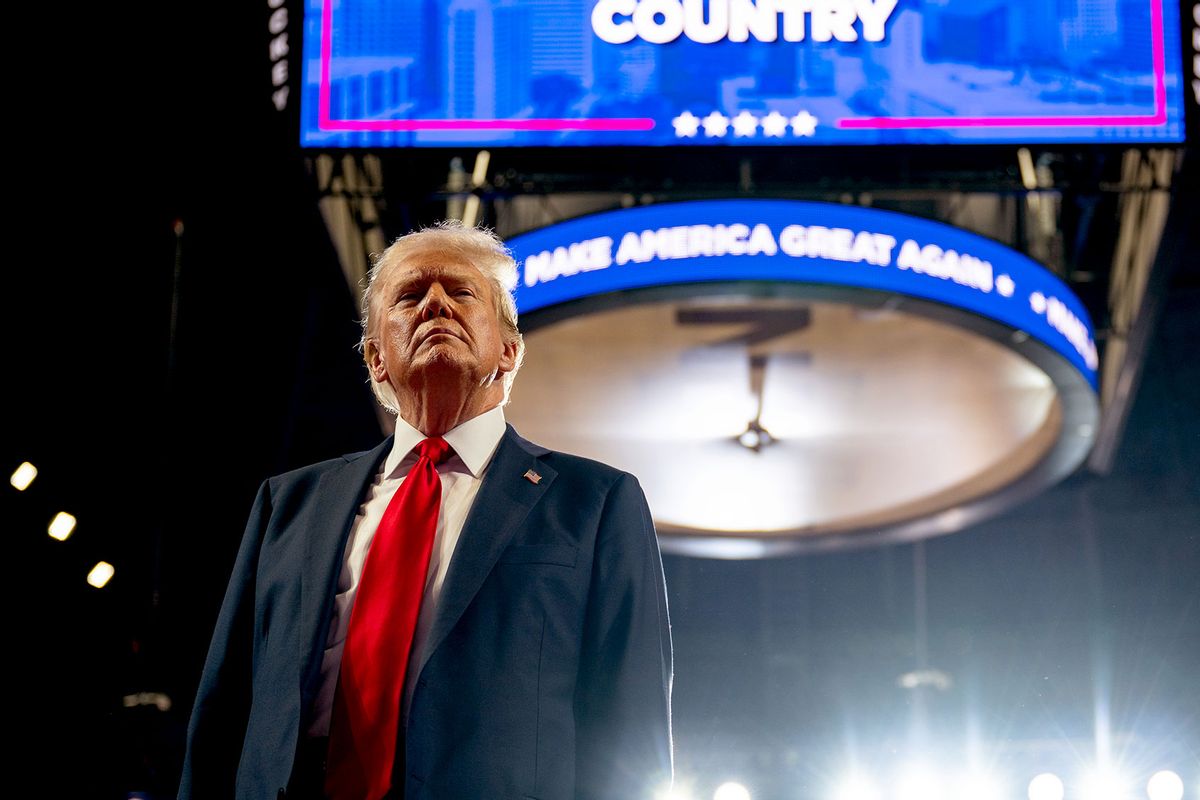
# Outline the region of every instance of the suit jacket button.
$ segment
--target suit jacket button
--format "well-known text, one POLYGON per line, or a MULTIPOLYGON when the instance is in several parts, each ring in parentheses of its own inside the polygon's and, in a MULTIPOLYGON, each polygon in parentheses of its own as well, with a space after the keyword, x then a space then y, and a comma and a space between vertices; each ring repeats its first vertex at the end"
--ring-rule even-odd
POLYGON ((287 792, 285 788, 279 788, 277 794, 277 800, 285 800, 287 792))

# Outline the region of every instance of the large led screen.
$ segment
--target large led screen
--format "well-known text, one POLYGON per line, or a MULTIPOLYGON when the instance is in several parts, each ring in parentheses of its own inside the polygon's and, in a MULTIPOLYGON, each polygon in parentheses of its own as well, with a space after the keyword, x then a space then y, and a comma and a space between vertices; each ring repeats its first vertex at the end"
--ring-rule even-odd
POLYGON ((1184 137, 1178 3, 1169 0, 311 0, 306 4, 301 142, 309 147, 777 145, 1050 142, 1179 142, 1184 137))

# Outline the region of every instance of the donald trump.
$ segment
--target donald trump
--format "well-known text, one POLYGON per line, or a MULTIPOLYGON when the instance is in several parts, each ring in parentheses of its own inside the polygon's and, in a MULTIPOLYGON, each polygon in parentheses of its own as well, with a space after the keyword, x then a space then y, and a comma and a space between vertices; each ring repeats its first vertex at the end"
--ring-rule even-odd
POLYGON ((255 500, 205 663, 190 724, 180 797, 478 800, 626 800, 652 797, 671 783, 670 711, 672 657, 663 572, 651 516, 636 478, 611 467, 529 443, 505 422, 503 408, 525 352, 511 290, 516 285, 516 263, 493 233, 448 222, 401 237, 376 259, 363 294, 363 356, 377 399, 397 416, 394 434, 373 449, 316 464, 265 480, 255 500))

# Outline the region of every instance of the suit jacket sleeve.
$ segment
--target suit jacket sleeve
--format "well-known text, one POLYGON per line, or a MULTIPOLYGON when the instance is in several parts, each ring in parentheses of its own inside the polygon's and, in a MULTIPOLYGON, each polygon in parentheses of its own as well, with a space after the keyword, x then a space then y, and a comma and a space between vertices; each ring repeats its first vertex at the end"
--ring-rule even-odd
POLYGON ((576 696, 577 800, 628 800, 651 797, 670 783, 673 774, 670 704, 672 681, 672 650, 664 579, 656 535, 642 489, 633 477, 624 473, 611 489, 605 503, 596 541, 576 696))
POLYGON ((232 798, 235 793, 235 782, 249 714, 251 695, 255 578, 262 541, 271 513, 270 483, 264 481, 254 502, 204 666, 187 734, 187 746, 179 794, 180 800, 202 800, 206 798, 232 798))

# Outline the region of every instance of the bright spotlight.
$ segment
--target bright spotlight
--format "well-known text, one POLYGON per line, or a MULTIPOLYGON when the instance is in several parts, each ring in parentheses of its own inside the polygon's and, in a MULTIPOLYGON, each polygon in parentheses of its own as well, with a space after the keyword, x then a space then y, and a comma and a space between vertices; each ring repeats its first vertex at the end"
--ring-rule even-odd
POLYGON ((714 793, 713 800, 751 800, 751 795, 748 789, 742 784, 735 782, 727 782, 720 785, 714 793))
POLYGON ((87 579, 88 584, 96 588, 103 588, 112 577, 115 571, 114 567, 107 562, 101 561, 96 564, 89 573, 87 579))
POLYGON ((1126 800, 1131 797, 1131 781, 1125 776, 1110 768, 1098 768, 1084 775, 1080 785, 1087 800, 1126 800))
POLYGON ((848 777, 836 786, 832 796, 832 800, 881 800, 881 793, 876 785, 863 775, 853 775, 848 777))
POLYGON ((943 793, 943 787, 940 777, 926 765, 918 764, 908 767, 899 777, 897 791, 897 800, 940 800, 943 793))
POLYGON ((692 786, 690 782, 682 781, 676 777, 675 782, 662 785, 654 795, 654 800, 693 800, 692 786))
POLYGON ((1043 773, 1034 777, 1030 782, 1028 789, 1028 800, 1063 800, 1064 794, 1064 785, 1060 778, 1052 773, 1043 773))
POLYGON ((29 462, 23 462, 14 472, 10 478, 10 484, 19 491, 23 491, 30 485, 37 475, 37 468, 29 462))
POLYGON ((654 795, 654 800, 691 800, 691 795, 683 789, 665 789, 654 795))
POLYGON ((959 777, 955 787, 958 797, 974 800, 1004 800, 1006 794, 1003 782, 993 775, 980 772, 970 772, 959 777))
POLYGON ((1182 800, 1184 792, 1184 787, 1181 777, 1174 772, 1169 770, 1162 770, 1152 775, 1147 784, 1147 793, 1150 800, 1182 800))
POLYGON ((72 515, 66 512, 59 512, 52 520, 48 528, 48 532, 51 537, 59 541, 64 541, 70 536, 74 529, 76 524, 76 518, 72 515))

